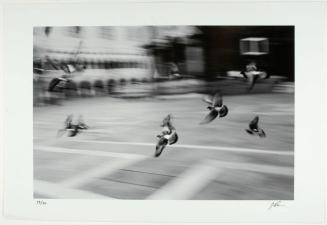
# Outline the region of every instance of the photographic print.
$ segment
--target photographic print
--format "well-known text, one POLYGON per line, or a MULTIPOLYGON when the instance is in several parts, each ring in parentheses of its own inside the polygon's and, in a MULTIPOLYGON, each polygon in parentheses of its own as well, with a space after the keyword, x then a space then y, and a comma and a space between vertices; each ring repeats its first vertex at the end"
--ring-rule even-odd
POLYGON ((294 51, 294 26, 152 26, 34 26, 33 33, 33 199, 178 200, 294 200, 294 82, 295 78, 294 51))

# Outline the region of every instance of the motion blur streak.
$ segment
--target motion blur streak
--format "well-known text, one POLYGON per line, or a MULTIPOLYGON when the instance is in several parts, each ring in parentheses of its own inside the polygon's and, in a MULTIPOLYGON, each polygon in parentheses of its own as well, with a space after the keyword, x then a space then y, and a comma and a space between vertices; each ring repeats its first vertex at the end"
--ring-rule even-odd
MULTIPOLYGON (((241 148, 233 147, 213 146, 192 145, 189 145, 182 144, 174 146, 170 147, 172 148, 188 148, 201 150, 200 149, 216 150, 223 151, 232 151, 248 153, 267 154, 286 155, 290 155, 290 156, 294 155, 294 152, 290 151, 282 150, 275 150, 255 149, 241 148)), ((109 144, 120 145, 126 145, 145 146, 153 146, 153 143, 132 142, 125 142, 107 141, 87 140, 78 140, 72 139, 68 141, 84 143, 82 142, 89 143, 109 144)))

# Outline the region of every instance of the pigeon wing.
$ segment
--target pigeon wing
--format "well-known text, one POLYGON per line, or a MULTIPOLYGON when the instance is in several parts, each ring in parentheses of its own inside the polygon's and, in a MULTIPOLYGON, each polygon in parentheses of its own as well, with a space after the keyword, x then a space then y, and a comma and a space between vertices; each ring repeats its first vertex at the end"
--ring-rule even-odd
POLYGON ((53 91, 56 86, 60 83, 60 79, 58 78, 54 78, 54 80, 53 78, 49 84, 48 89, 48 91, 53 91))
POLYGON ((211 110, 211 111, 203 120, 200 124, 205 124, 209 123, 215 119, 218 115, 218 111, 216 110, 211 110))
POLYGON ((257 129, 258 128, 258 124, 259 118, 257 115, 250 123, 249 125, 250 129, 257 129))
POLYGON ((256 82, 259 77, 260 76, 254 76, 251 81, 250 88, 250 90, 252 90, 256 82))
POLYGON ((259 132, 259 137, 266 137, 266 135, 263 129, 260 129, 259 132))
POLYGON ((244 70, 239 73, 242 74, 245 79, 248 79, 248 76, 247 76, 245 71, 244 70))
POLYGON ((221 93, 216 93, 213 98, 213 103, 212 103, 215 108, 216 106, 221 107, 223 103, 222 97, 221 93))

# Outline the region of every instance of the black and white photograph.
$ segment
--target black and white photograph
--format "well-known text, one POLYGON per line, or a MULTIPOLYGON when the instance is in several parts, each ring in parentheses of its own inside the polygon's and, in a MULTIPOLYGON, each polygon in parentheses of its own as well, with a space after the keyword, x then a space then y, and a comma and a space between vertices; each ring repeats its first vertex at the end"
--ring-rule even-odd
POLYGON ((214 25, 155 25, 151 26, 33 26, 33 199, 93 199, 116 200, 294 200, 294 162, 295 74, 295 27, 291 25, 222 26, 214 25))
POLYGON ((3 33, 1 68, 4 75, 0 79, 4 95, 0 97, 3 129, 0 130, 2 157, 0 208, 3 212, 0 224, 62 224, 73 223, 86 225, 101 224, 254 224, 326 224, 326 160, 324 156, 326 129, 326 3, 322 1, 294 1, 262 0, 258 1, 184 0, 175 1, 131 0, 112 1, 66 0, 57 1, 49 0, 17 0, 1 5, 3 33))

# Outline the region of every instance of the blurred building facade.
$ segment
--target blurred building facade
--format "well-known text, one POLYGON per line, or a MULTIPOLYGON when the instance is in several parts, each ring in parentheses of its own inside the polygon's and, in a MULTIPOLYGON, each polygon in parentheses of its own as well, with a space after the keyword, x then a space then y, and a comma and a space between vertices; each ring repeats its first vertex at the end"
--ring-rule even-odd
POLYGON ((72 64, 77 62, 85 66, 86 71, 91 70, 93 74, 104 75, 108 69, 137 69, 143 71, 138 75, 147 76, 151 73, 150 62, 151 58, 147 54, 146 50, 142 46, 146 43, 148 43, 151 36, 150 30, 146 27, 80 27, 77 26, 73 27, 36 27, 34 30, 34 59, 43 59, 48 58, 53 61, 66 64, 72 64))
MULTIPOLYGON (((200 51, 190 47, 187 51, 191 57, 186 59, 185 54, 185 45, 187 37, 191 35, 195 32, 194 27, 190 26, 106 26, 84 27, 75 26, 73 27, 34 27, 34 61, 39 62, 46 59, 64 64, 72 64, 77 62, 85 66, 88 76, 92 76, 121 79, 133 79, 152 78, 156 75, 163 76, 167 76, 167 62, 176 62, 184 74, 186 71, 186 66, 188 66, 188 72, 198 71, 199 67, 194 67, 195 63, 202 64, 203 61, 201 57, 193 57, 200 51), (150 49, 146 47, 154 44, 155 48, 150 49), (114 69, 115 73, 111 73, 114 69)), ((34 67, 42 67, 36 63, 34 67)), ((202 68, 199 72, 203 72, 202 68)))
POLYGON ((34 27, 34 34, 34 92, 35 102, 43 102, 48 94, 48 86, 52 79, 72 72, 70 87, 64 90, 64 96, 90 96, 106 94, 124 96, 141 96, 180 93, 190 93, 194 92, 205 93, 209 91, 219 89, 228 94, 234 94, 247 93, 248 89, 247 84, 240 73, 250 61, 255 61, 259 70, 264 71, 271 75, 278 75, 273 79, 264 79, 256 92, 268 92, 272 90, 276 82, 283 81, 287 78, 291 87, 294 80, 294 27, 290 26, 167 26, 96 26, 90 27, 68 26, 66 27, 34 27), (182 76, 170 76, 171 67, 175 67, 174 71, 182 76), (231 71, 242 79, 226 79, 229 75, 233 77, 231 71))
POLYGON ((294 81, 294 26, 288 26, 124 26, 105 26, 83 27, 77 26, 73 27, 35 27, 34 32, 34 59, 44 59, 48 57, 53 60, 68 64, 77 61, 86 67, 85 76, 119 79, 151 79, 157 76, 165 77, 169 73, 167 64, 172 62, 177 65, 181 74, 191 75, 201 78, 214 78, 218 76, 225 76, 229 70, 243 70, 249 61, 256 61, 259 70, 265 71, 270 75, 286 76, 289 81, 294 81))

